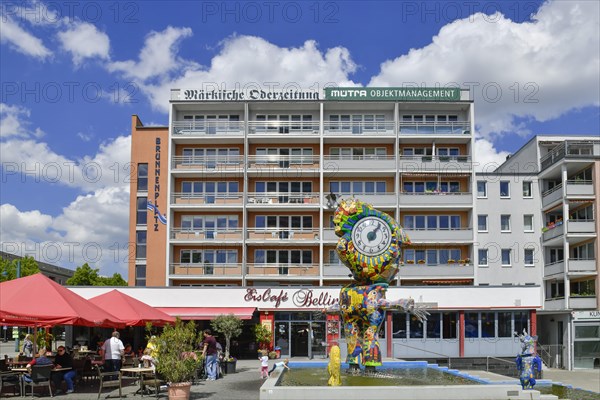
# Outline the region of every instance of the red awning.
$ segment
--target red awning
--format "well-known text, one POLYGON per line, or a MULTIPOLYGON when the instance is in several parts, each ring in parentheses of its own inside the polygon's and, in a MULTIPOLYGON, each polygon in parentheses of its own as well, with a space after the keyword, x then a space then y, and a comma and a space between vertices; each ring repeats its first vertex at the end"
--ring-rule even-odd
POLYGON ((174 318, 146 304, 115 289, 101 295, 89 299, 89 301, 105 310, 109 310, 118 318, 123 321, 129 326, 143 326, 148 322, 160 326, 170 322, 175 322, 174 318))
POLYGON ((157 307, 157 309, 169 315, 186 320, 210 320, 221 314, 234 314, 243 320, 247 320, 251 319, 256 307, 157 307))

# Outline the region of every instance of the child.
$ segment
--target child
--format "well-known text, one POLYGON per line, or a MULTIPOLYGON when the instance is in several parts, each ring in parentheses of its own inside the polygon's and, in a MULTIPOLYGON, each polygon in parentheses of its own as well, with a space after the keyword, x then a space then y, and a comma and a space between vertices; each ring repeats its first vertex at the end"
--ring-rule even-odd
POLYGON ((261 378, 264 379, 268 378, 268 362, 269 358, 268 357, 268 353, 264 350, 263 349, 262 354, 262 356, 258 358, 261 362, 261 378))
POLYGON ((269 375, 279 366, 283 366, 284 368, 289 370, 290 369, 288 365, 289 364, 289 360, 290 359, 286 358, 282 361, 284 362, 279 362, 275 363, 269 372, 268 371, 269 375))

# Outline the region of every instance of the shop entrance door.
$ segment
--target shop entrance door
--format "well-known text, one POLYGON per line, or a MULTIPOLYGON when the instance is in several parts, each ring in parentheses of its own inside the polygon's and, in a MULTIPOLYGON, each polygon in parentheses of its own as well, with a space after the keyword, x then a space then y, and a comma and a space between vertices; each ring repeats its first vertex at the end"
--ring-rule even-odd
POLYGON ((309 357, 310 333, 310 322, 291 322, 291 357, 309 357))

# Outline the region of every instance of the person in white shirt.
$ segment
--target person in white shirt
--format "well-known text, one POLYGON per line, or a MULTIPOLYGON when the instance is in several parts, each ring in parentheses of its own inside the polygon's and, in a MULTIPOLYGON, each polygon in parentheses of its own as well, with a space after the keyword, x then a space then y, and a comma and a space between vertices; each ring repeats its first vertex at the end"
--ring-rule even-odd
POLYGON ((102 350, 104 355, 104 366, 105 372, 113 372, 120 371, 121 365, 121 360, 124 353, 124 346, 121 340, 119 339, 120 335, 118 331, 114 331, 111 338, 107 339, 102 346, 102 350))

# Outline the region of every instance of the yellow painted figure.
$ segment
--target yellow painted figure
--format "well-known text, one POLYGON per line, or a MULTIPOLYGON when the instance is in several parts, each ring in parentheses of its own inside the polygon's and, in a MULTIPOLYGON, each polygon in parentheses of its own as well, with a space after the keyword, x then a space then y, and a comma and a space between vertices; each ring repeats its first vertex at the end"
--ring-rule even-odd
POLYGON ((341 362, 340 349, 338 345, 333 345, 330 351, 330 360, 328 366, 328 372, 330 376, 328 383, 329 386, 341 386, 340 370, 341 372, 341 362))

